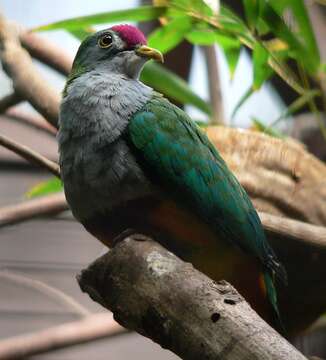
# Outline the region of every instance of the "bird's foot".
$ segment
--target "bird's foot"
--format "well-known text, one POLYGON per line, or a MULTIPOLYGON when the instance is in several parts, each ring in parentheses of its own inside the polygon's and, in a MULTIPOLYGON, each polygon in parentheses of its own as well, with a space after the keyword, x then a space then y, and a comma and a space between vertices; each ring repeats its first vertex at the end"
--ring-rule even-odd
POLYGON ((147 236, 138 232, 134 229, 129 228, 120 233, 113 241, 113 247, 114 247, 120 242, 126 238, 128 237, 132 237, 134 240, 139 241, 145 241, 149 239, 147 236))
POLYGON ((143 234, 138 233, 134 233, 132 236, 133 239, 137 241, 146 241, 150 239, 149 237, 143 234))
POLYGON ((117 236, 113 239, 113 247, 114 247, 120 242, 126 238, 136 233, 137 232, 133 229, 130 228, 123 231, 117 236))

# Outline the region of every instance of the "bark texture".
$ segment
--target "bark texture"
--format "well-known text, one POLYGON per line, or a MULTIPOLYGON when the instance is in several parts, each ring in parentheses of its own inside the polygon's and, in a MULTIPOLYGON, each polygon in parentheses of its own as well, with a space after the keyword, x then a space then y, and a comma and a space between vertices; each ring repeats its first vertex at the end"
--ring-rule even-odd
POLYGON ((216 283, 193 268, 191 264, 184 262, 150 239, 140 241, 131 238, 127 238, 83 271, 79 278, 81 289, 89 294, 93 300, 113 311, 115 318, 121 325, 152 339, 163 347, 171 350, 184 359, 190 360, 207 359, 221 359, 238 360, 243 359, 276 360, 302 360, 306 358, 300 353, 257 315, 231 285, 223 281, 216 283))

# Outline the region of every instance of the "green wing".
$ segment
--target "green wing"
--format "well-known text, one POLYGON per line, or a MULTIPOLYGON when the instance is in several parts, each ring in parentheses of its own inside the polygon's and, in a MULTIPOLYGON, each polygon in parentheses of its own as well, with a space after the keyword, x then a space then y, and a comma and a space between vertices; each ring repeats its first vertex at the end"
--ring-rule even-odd
POLYGON ((218 152, 198 126, 181 110, 162 97, 155 95, 142 109, 133 116, 128 127, 128 136, 140 155, 145 167, 167 188, 177 196, 181 197, 193 210, 221 236, 260 259, 266 269, 272 274, 280 275, 281 279, 285 275, 265 237, 259 218, 247 194, 231 172, 218 152))

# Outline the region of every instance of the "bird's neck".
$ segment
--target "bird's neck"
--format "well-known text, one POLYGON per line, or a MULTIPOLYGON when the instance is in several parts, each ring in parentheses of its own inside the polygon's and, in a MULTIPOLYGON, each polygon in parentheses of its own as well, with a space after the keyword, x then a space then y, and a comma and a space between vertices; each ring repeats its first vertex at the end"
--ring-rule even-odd
POLYGON ((107 73, 97 70, 93 70, 83 74, 75 79, 67 86, 65 95, 61 104, 60 131, 64 133, 69 132, 74 138, 85 137, 102 134, 103 141, 110 142, 114 141, 126 127, 132 115, 143 107, 153 95, 153 90, 137 80, 129 78, 124 75, 115 73, 107 73))

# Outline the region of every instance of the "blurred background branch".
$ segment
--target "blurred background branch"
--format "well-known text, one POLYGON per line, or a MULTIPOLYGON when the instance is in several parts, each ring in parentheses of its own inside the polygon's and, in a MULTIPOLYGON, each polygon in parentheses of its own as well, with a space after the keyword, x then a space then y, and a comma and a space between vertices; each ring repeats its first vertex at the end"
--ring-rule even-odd
POLYGON ((81 320, 68 323, 53 327, 34 333, 23 335, 0 341, 0 360, 26 359, 28 357, 82 344, 105 338, 109 338, 126 333, 126 330, 116 323, 113 319, 111 314, 105 313, 98 313, 100 314, 90 315, 81 320))

